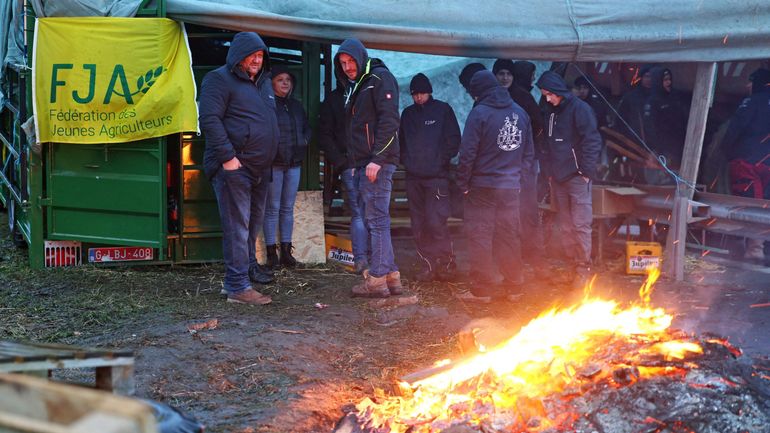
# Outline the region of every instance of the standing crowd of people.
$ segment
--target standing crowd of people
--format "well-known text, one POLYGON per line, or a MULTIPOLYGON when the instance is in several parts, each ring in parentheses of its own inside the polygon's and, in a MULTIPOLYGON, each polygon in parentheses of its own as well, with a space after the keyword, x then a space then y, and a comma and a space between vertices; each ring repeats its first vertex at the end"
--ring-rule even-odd
MULTIPOLYGON (((546 190, 550 192, 562 246, 571 268, 566 272, 575 288, 585 287, 591 274, 592 183, 597 179, 604 148, 599 128, 610 123, 606 101, 599 100, 588 80, 581 76, 570 87, 561 75, 547 70, 535 81, 545 101, 539 105, 531 94, 536 68, 531 62, 497 59, 491 71, 478 62, 464 67, 458 79, 474 102, 462 132, 452 106, 433 97, 431 79, 419 72, 408 85, 414 103, 399 113, 399 89, 395 77, 381 60, 370 57, 362 42, 349 38, 340 45, 333 59, 337 87, 324 99, 320 113, 319 144, 343 181, 351 216, 350 230, 355 269, 364 279, 350 289, 353 296, 384 298, 404 292, 390 235, 390 206, 394 173, 400 163, 405 169, 411 226, 423 270, 415 278, 420 281, 451 281, 457 277, 454 247, 446 220, 454 213, 452 195, 461 194, 471 290, 457 294, 461 299, 488 302, 495 298, 517 299, 524 283, 524 263, 529 264, 538 280, 550 278, 538 206, 546 190)), ((205 168, 216 193, 222 224, 225 267, 224 289, 230 302, 267 305, 272 299, 253 288, 272 281, 275 266, 295 266, 296 260, 292 255, 293 208, 310 134, 306 113, 292 94, 297 78, 283 66, 270 67, 268 48, 255 32, 235 34, 225 65, 207 74, 200 89, 200 124, 206 137, 205 168), (265 265, 257 263, 255 245, 259 231, 264 230, 267 258, 265 265)), ((672 89, 672 72, 667 68, 652 65, 641 68, 639 84, 623 97, 617 110, 624 123, 612 125, 633 140, 652 144, 671 169, 679 167, 689 110, 684 98, 672 89)), ((770 131, 758 131, 751 119, 765 114, 770 71, 762 70, 754 75, 755 94, 743 103, 725 138, 735 190, 766 197, 770 176, 758 169, 769 158, 755 151, 754 140, 765 140, 770 131)), ((664 170, 643 171, 646 183, 663 184, 671 182, 664 170)))
MULTIPOLYGON (((409 82, 413 103, 399 114, 399 89, 395 77, 381 60, 370 57, 362 42, 349 38, 340 45, 333 59, 337 88, 326 97, 320 112, 319 142, 328 160, 341 174, 351 212, 351 232, 355 269, 364 279, 350 289, 353 296, 381 298, 400 294, 404 291, 390 235, 390 207, 394 173, 400 163, 406 170, 406 186, 414 239, 424 268, 416 277, 419 281, 455 280, 457 269, 453 244, 447 221, 452 211, 450 196, 454 187, 462 196, 470 271, 470 290, 457 296, 486 303, 497 297, 517 298, 524 282, 523 262, 528 262, 539 276, 546 274, 542 236, 538 215, 539 177, 550 176, 564 247, 572 261, 576 286, 584 285, 590 271, 591 184, 602 145, 593 111, 587 103, 574 96, 561 76, 548 71, 536 82, 548 103, 544 113, 530 93, 535 70, 533 63, 498 60, 491 72, 478 62, 468 65, 460 75, 460 82, 474 101, 462 133, 452 106, 434 98, 431 80, 420 72, 409 82), (522 243, 528 252, 522 259, 522 243)), ((230 303, 269 304, 272 299, 254 288, 273 280, 273 268, 297 264, 292 254, 293 207, 300 177, 300 168, 310 137, 307 115, 292 94, 296 78, 285 66, 270 67, 269 49, 255 32, 236 33, 228 52, 226 64, 206 75, 200 89, 200 124, 206 138, 205 170, 214 188, 222 221, 225 268, 224 290, 230 303), (256 262, 256 241, 260 230, 264 230, 267 260, 264 266, 256 262)))

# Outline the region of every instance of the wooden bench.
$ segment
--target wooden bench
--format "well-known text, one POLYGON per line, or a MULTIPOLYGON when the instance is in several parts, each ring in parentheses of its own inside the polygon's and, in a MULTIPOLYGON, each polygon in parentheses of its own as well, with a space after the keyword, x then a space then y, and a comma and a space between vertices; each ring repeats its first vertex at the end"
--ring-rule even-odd
POLYGON ((53 370, 79 368, 95 368, 95 388, 123 395, 133 395, 135 390, 134 379, 134 363, 133 352, 129 350, 114 350, 91 348, 83 348, 72 346, 56 344, 24 343, 9 341, 0 341, 0 373, 20 372, 45 377, 50 377, 53 370))

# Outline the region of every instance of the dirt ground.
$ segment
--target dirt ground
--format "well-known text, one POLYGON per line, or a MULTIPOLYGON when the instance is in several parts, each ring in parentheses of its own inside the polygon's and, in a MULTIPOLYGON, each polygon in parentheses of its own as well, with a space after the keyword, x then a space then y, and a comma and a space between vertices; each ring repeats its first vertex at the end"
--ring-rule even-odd
MULTIPOLYGON (((411 239, 401 238, 394 241, 400 266, 411 291, 419 296, 419 304, 390 310, 375 307, 368 301, 349 298, 349 287, 360 278, 337 268, 324 266, 280 272, 266 291, 273 296, 274 304, 258 307, 227 304, 221 294, 222 265, 197 266, 114 268, 86 266, 64 269, 30 270, 26 263, 26 251, 15 249, 7 239, 0 244, 0 338, 134 349, 136 356, 137 395, 177 406, 205 424, 209 432, 329 432, 342 413, 341 408, 373 394, 376 388, 391 389, 394 379, 445 358, 458 357, 457 331, 470 326, 484 327, 489 342, 514 332, 549 307, 569 305, 576 297, 565 288, 551 283, 531 282, 522 300, 485 305, 466 304, 450 296, 463 284, 416 284, 409 280, 416 270, 411 239), (187 327, 216 319, 216 328, 191 333, 187 327)), ((746 270, 698 257, 688 257, 687 279, 684 283, 659 282, 652 302, 676 313, 675 326, 695 333, 713 332, 727 337, 750 357, 767 357, 770 353, 770 308, 760 306, 770 302, 770 274, 764 269, 746 270)), ((599 270, 594 292, 624 300, 635 300, 643 278, 622 274, 623 263, 619 251, 608 251, 609 258, 599 270)), ((77 373, 57 373, 59 378, 74 380, 87 376, 77 373)), ((464 267, 462 239, 457 244, 462 271, 464 267)), ((8 227, 1 215, 0 227, 8 227)))

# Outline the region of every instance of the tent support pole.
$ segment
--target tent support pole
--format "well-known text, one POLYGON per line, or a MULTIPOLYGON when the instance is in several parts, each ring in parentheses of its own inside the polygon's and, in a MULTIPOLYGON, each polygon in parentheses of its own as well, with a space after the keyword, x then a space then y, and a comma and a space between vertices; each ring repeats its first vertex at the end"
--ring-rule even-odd
POLYGON ((691 213, 688 202, 693 198, 694 190, 690 185, 695 185, 701 156, 708 114, 713 100, 713 93, 716 76, 716 62, 698 63, 687 129, 680 173, 681 180, 678 184, 671 218, 670 231, 667 237, 666 248, 665 273, 677 281, 682 281, 684 277, 684 264, 688 217, 691 213))

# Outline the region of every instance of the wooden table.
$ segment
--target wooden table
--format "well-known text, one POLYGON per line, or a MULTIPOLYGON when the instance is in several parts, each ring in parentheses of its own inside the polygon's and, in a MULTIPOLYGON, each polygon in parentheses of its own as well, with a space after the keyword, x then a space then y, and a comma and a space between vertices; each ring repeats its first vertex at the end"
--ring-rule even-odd
POLYGON ((24 343, 9 341, 0 341, 0 373, 25 372, 50 378, 52 370, 76 368, 95 368, 95 388, 123 395, 133 395, 135 390, 134 377, 134 361, 133 352, 129 350, 115 350, 92 348, 84 348, 58 344, 24 343))

